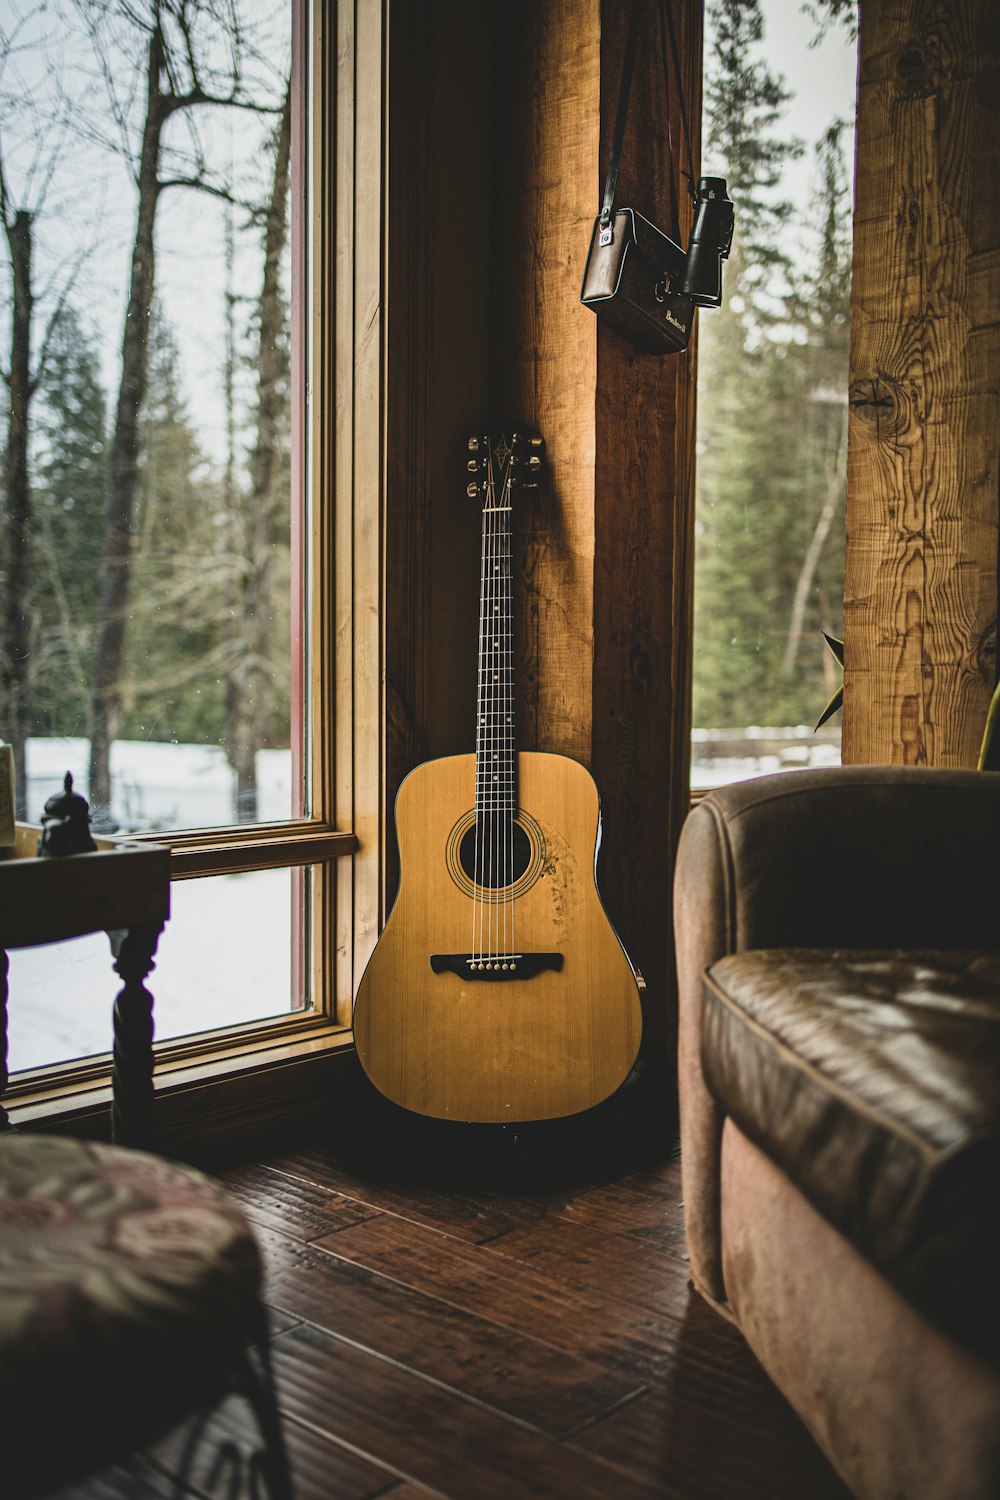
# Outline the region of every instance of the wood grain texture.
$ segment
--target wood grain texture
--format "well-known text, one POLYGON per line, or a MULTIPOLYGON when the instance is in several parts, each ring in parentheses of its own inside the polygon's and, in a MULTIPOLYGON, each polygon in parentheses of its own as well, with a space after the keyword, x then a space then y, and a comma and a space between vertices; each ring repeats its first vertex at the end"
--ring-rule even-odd
POLYGON ((1000 376, 1000 202, 995 189, 1000 163, 1000 18, 993 0, 889 0, 861 11, 847 514, 844 753, 845 761, 974 766, 996 673, 1000 376))
POLYGON ((287 1238, 265 1231, 258 1235, 264 1258, 271 1304, 377 1353, 424 1376, 553 1435, 562 1435, 640 1389, 640 1381, 616 1374, 583 1357, 570 1358, 529 1333, 504 1327, 474 1311, 461 1308, 309 1246, 293 1245, 287 1238))
MULTIPOLYGON (((595 551, 592 769, 601 791, 608 826, 600 874, 613 921, 648 986, 647 1050, 662 1065, 672 1066, 674 1025, 673 962, 668 920, 674 853, 689 801, 690 680, 695 372, 694 347, 682 355, 661 357, 638 353, 612 330, 598 324, 596 407, 595 551)), ((663 228, 671 229, 667 109, 654 6, 648 6, 645 39, 638 51, 615 204, 634 207, 663 228)), ((630 8, 607 0, 601 7, 601 169, 608 159, 630 8)), ((701 6, 693 0, 674 6, 682 59, 687 113, 694 130, 700 118, 701 6)), ((675 80, 671 80, 669 129, 686 164, 688 143, 697 164, 701 140, 684 140, 675 80)), ((690 230, 690 206, 679 182, 682 245, 690 230)), ((590 190, 596 203, 600 189, 597 179, 590 190)))
POLYGON ((486 5, 458 0, 415 0, 394 10, 389 35, 387 294, 385 585, 384 637, 386 741, 385 911, 390 908, 399 879, 391 812, 399 785, 413 766, 426 759, 474 748, 480 530, 479 504, 466 496, 466 438, 489 424, 489 292, 490 180, 482 165, 489 157, 488 16, 486 5))
POLYGON ((474 801, 475 757, 450 757, 418 767, 401 787, 396 812, 402 871, 399 895, 359 989, 353 1021, 358 1054, 368 1076, 388 1099, 418 1113, 461 1121, 526 1121, 572 1114, 598 1104, 623 1083, 634 1062, 642 1030, 638 990, 630 965, 601 906, 593 875, 598 829, 597 793, 586 769, 565 757, 530 753, 518 755, 519 807, 533 819, 541 836, 533 851, 534 876, 512 903, 513 951, 562 953, 564 967, 529 979, 491 983, 431 972, 431 953, 471 953, 475 940, 475 901, 448 870, 448 840, 474 801))
POLYGON ((591 752, 591 666, 595 626, 593 608, 595 387, 597 370, 597 327, 577 299, 595 206, 593 185, 600 121, 599 0, 516 0, 495 8, 492 56, 494 209, 492 243, 491 406, 498 420, 521 419, 546 441, 546 474, 537 498, 520 506, 515 518, 515 659, 518 724, 521 748, 558 752, 589 764, 591 752))
MULTIPOLYGON (((645 1278, 640 1260, 646 1234, 678 1220, 679 1161, 636 1151, 636 1122, 620 1105, 594 1130, 591 1117, 519 1129, 459 1126, 402 1116, 370 1093, 369 1106, 351 1114, 349 1124, 227 1166, 220 1175, 262 1231, 280 1405, 298 1500, 598 1500, 848 1500, 845 1490, 736 1331, 669 1272, 651 1241, 645 1278), (597 1227, 602 1205, 613 1214, 614 1231, 579 1239, 567 1255, 566 1225, 597 1227), (613 1273, 612 1240, 631 1261, 631 1275, 622 1282, 613 1273), (656 1311, 635 1294, 643 1278, 664 1298, 656 1311), (517 1250, 532 1225, 531 1259, 517 1250)), ((76 1485, 53 1500, 167 1500, 180 1449, 174 1437, 147 1457, 76 1485)), ((211 1417, 206 1439, 251 1443, 254 1425, 245 1405, 236 1400, 211 1417)), ((199 1463, 197 1495, 217 1494, 199 1463)))

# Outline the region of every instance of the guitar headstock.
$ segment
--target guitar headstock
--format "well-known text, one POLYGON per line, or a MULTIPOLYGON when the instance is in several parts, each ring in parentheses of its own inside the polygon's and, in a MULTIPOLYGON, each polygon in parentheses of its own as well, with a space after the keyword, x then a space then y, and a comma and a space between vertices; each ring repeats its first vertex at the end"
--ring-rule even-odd
POLYGON ((484 507, 503 496, 502 504, 509 505, 515 489, 536 489, 542 468, 543 438, 516 429, 508 435, 479 434, 471 436, 468 441, 469 456, 466 467, 469 474, 477 476, 466 485, 469 498, 479 498, 484 507))

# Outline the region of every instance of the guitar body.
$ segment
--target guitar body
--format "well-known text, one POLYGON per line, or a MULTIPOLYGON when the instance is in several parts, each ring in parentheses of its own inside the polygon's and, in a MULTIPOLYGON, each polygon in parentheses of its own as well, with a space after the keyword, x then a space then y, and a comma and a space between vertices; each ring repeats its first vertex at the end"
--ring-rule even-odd
POLYGON ((372 1083, 394 1103, 421 1114, 464 1122, 532 1121, 568 1115, 593 1107, 619 1088, 634 1064, 641 1034, 640 994, 631 965, 602 907, 594 876, 600 824, 597 788, 585 767, 561 755, 523 752, 516 754, 518 858, 511 880, 479 881, 467 855, 475 836, 476 755, 468 754, 428 762, 412 771, 400 788, 395 811, 401 873, 397 899, 360 984, 353 1023, 359 1058, 372 1083))

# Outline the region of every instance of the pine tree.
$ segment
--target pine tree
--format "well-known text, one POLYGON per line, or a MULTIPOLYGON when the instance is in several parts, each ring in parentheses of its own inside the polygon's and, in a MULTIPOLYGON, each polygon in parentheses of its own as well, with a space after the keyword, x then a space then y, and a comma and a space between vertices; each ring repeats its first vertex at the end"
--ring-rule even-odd
POLYGON ((222 508, 220 489, 209 469, 185 407, 175 336, 155 302, 149 335, 149 382, 143 421, 133 562, 134 587, 126 631, 118 737, 215 744, 222 737, 223 691, 220 676, 225 561, 217 546, 222 508))
POLYGON ((784 346, 788 260, 784 245, 792 207, 775 196, 783 165, 802 148, 781 130, 782 110, 789 96, 784 84, 752 52, 764 35, 759 0, 717 0, 708 13, 713 42, 706 86, 706 163, 727 180, 737 216, 722 309, 702 316, 699 357, 699 439, 696 544, 694 724, 735 727, 776 720, 783 619, 782 580, 792 566, 787 521, 799 484, 794 446, 789 440, 789 414, 796 400, 795 377, 784 346))
POLYGON ((782 671, 787 682, 796 676, 810 696, 808 719, 832 691, 833 664, 822 640, 822 631, 841 637, 845 523, 851 260, 849 185, 843 147, 844 123, 835 119, 816 146, 817 257, 797 287, 799 321, 807 340, 797 353, 802 372, 803 420, 800 441, 803 457, 802 503, 799 508, 802 560, 792 593, 782 671))
POLYGON ((40 388, 40 410, 36 443, 34 628, 32 652, 36 665, 33 695, 33 731, 40 734, 81 735, 85 733, 98 615, 104 515, 107 480, 107 401, 100 379, 98 340, 71 306, 65 305, 53 321, 40 388))
POLYGON ((288 311, 280 280, 287 240, 291 141, 291 86, 289 82, 273 146, 274 160, 270 193, 264 216, 264 265, 253 330, 253 369, 256 383, 255 434, 250 457, 250 486, 238 508, 230 505, 232 543, 238 564, 233 587, 233 626, 226 663, 226 749, 236 775, 236 820, 251 823, 259 817, 256 752, 287 738, 290 643, 289 585, 290 500, 288 311))

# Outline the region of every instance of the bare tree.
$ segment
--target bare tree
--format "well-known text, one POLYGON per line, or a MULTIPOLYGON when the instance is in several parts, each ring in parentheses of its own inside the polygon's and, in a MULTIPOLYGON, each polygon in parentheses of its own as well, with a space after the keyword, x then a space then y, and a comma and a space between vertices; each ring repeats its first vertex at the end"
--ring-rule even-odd
POLYGON ((0 159, 0 214, 9 252, 12 293, 11 337, 9 367, 2 373, 9 392, 5 457, 7 573, 3 615, 3 644, 0 653, 0 678, 9 715, 9 733, 15 759, 15 803, 17 817, 26 818, 26 785, 25 754, 30 722, 30 679, 31 595, 30 588, 31 498, 28 467, 29 409, 34 383, 31 377, 31 333, 33 304, 32 273, 33 213, 24 209, 12 210, 3 165, 0 159))
POLYGON ((283 343, 284 314, 280 280, 282 259, 287 242, 291 125, 291 93, 288 84, 276 137, 274 169, 265 218, 264 266, 258 311, 256 436, 251 459, 251 486, 240 530, 244 554, 237 574, 239 603, 236 618, 242 625, 233 641, 227 683, 227 753, 236 773, 237 821, 252 822, 258 818, 256 751, 267 744, 275 712, 271 656, 273 639, 272 602, 281 419, 287 404, 287 358, 283 343))
POLYGON ((137 144, 131 147, 128 119, 104 26, 103 12, 94 20, 91 7, 78 0, 79 10, 90 27, 96 54, 102 62, 111 113, 131 163, 137 194, 137 210, 121 356, 121 370, 110 451, 108 498, 101 583, 101 614, 90 709, 90 796, 97 823, 110 821, 110 754, 120 702, 139 469, 141 416, 148 380, 147 330, 155 284, 155 223, 160 196, 168 187, 188 187, 227 197, 227 187, 209 175, 191 117, 200 108, 215 106, 247 108, 264 113, 268 106, 247 97, 242 78, 245 39, 233 5, 225 0, 148 0, 144 10, 129 0, 121 0, 111 13, 118 25, 139 36, 143 46, 142 121, 137 144), (183 151, 165 141, 168 125, 179 116, 188 122, 187 148, 183 151))
MULTIPOLYGON (((40 340, 37 360, 33 368, 33 342, 37 294, 34 279, 35 227, 63 144, 60 121, 52 120, 53 133, 37 141, 21 204, 17 206, 0 145, 0 219, 8 253, 11 294, 10 340, 8 362, 0 372, 8 393, 4 470, 5 507, 3 528, 7 565, 0 633, 0 681, 15 759, 15 815, 27 818, 26 773, 26 746, 31 722, 32 646, 32 503, 29 464, 31 404, 44 370, 47 344, 87 252, 81 249, 60 272, 62 286, 40 340)), ((11 48, 9 38, 0 63, 6 63, 11 48)), ((31 101, 18 98, 22 111, 31 101)))

